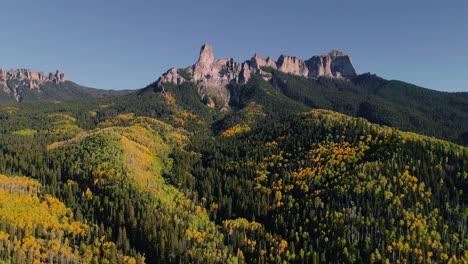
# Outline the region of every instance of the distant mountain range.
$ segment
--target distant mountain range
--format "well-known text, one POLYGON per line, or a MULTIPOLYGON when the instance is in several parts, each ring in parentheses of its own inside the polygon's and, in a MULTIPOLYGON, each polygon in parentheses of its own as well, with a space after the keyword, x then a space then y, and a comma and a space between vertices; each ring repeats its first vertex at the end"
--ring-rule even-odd
POLYGON ((28 102, 35 101, 48 101, 57 100, 61 101, 81 99, 98 98, 127 94, 131 91, 103 90, 85 87, 70 81, 67 81, 66 76, 58 71, 47 75, 42 72, 37 72, 27 69, 12 69, 10 70, 0 69, 0 103, 28 102))

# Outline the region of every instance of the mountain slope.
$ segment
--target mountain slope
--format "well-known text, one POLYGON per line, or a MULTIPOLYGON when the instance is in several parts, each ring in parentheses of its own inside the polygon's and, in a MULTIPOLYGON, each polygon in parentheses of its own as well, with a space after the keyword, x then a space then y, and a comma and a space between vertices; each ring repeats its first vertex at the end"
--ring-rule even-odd
MULTIPOLYGON (((379 124, 449 140, 460 144, 467 145, 468 123, 468 99, 464 93, 449 93, 430 90, 399 81, 388 81, 371 74, 363 74, 351 79, 335 79, 323 77, 316 79, 309 79, 265 68, 264 72, 269 73, 269 79, 265 80, 265 75, 255 75, 245 84, 232 82, 225 88, 229 93, 229 110, 223 110, 214 124, 215 132, 219 133, 230 127, 247 121, 243 116, 242 109, 253 102, 262 108, 263 114, 255 117, 253 123, 260 123, 277 119, 293 113, 298 113, 311 109, 329 109, 353 116, 362 117, 372 122, 379 124)), ((193 95, 191 101, 180 105, 186 109, 206 116, 210 107, 201 105, 210 103, 196 96, 199 87, 194 83, 187 82, 179 85, 166 83, 163 89, 157 82, 144 91, 154 91, 171 95, 174 104, 180 104, 190 91, 193 95), (182 85, 186 91, 181 90, 182 85)))
POLYGON ((122 95, 133 92, 128 90, 117 91, 111 90, 102 90, 91 88, 81 86, 71 81, 67 81, 65 75, 59 72, 51 73, 46 77, 44 73, 39 73, 29 70, 23 69, 6 71, 0 68, 0 103, 30 102, 35 101, 64 101, 81 99, 98 98, 122 95))
POLYGON ((67 81, 56 84, 50 82, 39 85, 39 90, 32 90, 27 87, 18 87, 18 100, 14 97, 0 92, 0 103, 28 102, 39 101, 66 101, 82 99, 100 98, 124 95, 133 92, 126 90, 119 91, 113 90, 103 90, 85 87, 79 85, 71 81, 67 81))
POLYGON ((357 75, 352 64, 349 56, 337 51, 321 56, 315 56, 305 62, 295 57, 281 55, 277 62, 270 58, 266 60, 257 55, 242 63, 235 62, 231 59, 224 60, 214 59, 213 48, 208 45, 203 45, 197 63, 184 69, 171 69, 158 80, 143 91, 157 91, 169 97, 175 105, 189 94, 198 94, 198 101, 193 95, 190 104, 185 103, 181 106, 197 114, 209 112, 199 104, 222 111, 214 125, 215 132, 219 133, 228 128, 236 125, 233 120, 242 124, 242 108, 254 102, 263 108, 264 114, 255 116, 255 123, 273 120, 291 113, 298 113, 312 108, 333 110, 352 116, 363 117, 372 122, 449 140, 461 144, 468 145, 468 93, 450 93, 431 90, 400 81, 386 80, 375 75, 367 74, 357 75))
MULTIPOLYGON (((214 140, 208 138, 203 144, 193 143, 190 150, 201 154, 200 158, 189 167, 197 182, 183 185, 190 190, 196 189, 199 195, 205 197, 208 204, 215 203, 220 207, 210 212, 232 231, 228 238, 245 252, 247 262, 273 262, 281 260, 291 263, 310 262, 353 263, 429 261, 463 263, 468 261, 468 252, 462 244, 468 237, 466 231, 467 210, 466 200, 468 152, 466 148, 443 141, 372 124, 363 119, 351 118, 331 111, 315 110, 305 114, 289 117, 254 130, 227 137, 223 135, 214 140), (277 243, 262 255, 264 246, 272 242, 265 233, 270 233, 277 243), (240 221, 245 223, 231 228, 232 221, 240 221)), ((184 159, 176 155, 176 162, 184 159)), ((179 176, 175 174, 176 184, 179 176)))
MULTIPOLYGON (((201 206, 182 193, 174 186, 166 182, 165 176, 172 168, 171 152, 187 143, 187 133, 182 129, 177 129, 156 119, 141 117, 136 117, 132 114, 122 114, 99 124, 98 128, 90 131, 57 129, 57 133, 46 133, 31 129, 35 133, 14 133, 2 135, 1 148, 10 154, 15 152, 22 157, 32 157, 35 165, 26 170, 33 177, 38 177, 46 186, 45 190, 64 201, 76 214, 82 215, 89 221, 97 224, 99 230, 104 230, 103 239, 115 241, 119 250, 137 259, 142 253, 149 263, 168 262, 189 262, 206 263, 234 261, 238 258, 224 244, 222 235, 201 206), (27 148, 34 148, 36 154, 27 155, 16 152, 21 149, 17 144, 27 148), (44 167, 45 158, 55 164, 48 167, 44 167), (11 146, 2 145, 9 141, 11 146), (58 139, 67 139, 64 141, 54 141, 58 139)), ((62 113, 60 125, 68 127, 75 124, 76 119, 62 113)), ((7 157, 4 161, 2 152, 0 162, 13 170, 7 157)), ((48 124, 48 131, 55 131, 54 124, 48 124)), ((22 167, 23 161, 17 164, 22 167)))
POLYGON ((399 81, 388 81, 373 75, 367 74, 361 75, 349 80, 340 80, 325 78, 320 78, 316 80, 304 79, 274 71, 271 83, 289 97, 294 99, 310 107, 334 110, 350 115, 362 117, 376 123, 446 139, 463 144, 468 144, 460 137, 468 131, 468 99, 457 93, 447 93, 427 89, 399 81))
POLYGON ((80 263, 103 262, 135 263, 135 259, 123 255, 121 251, 116 249, 116 244, 100 238, 96 231, 96 227, 83 221, 82 214, 74 215, 71 209, 67 207, 61 202, 48 194, 41 194, 41 186, 37 181, 26 177, 8 177, 0 174, 0 200, 1 204, 0 211, 0 258, 7 263, 44 263, 48 262, 61 263, 80 263))
POLYGON ((462 263, 467 262, 466 201, 468 152, 466 148, 447 142, 372 124, 361 118, 353 118, 331 111, 315 110, 295 115, 296 109, 283 116, 271 115, 299 105, 261 77, 253 77, 249 90, 237 90, 239 110, 233 108, 232 122, 217 135, 210 132, 211 118, 219 112, 202 104, 193 86, 186 84, 181 92, 192 91, 187 98, 164 95, 149 89, 136 95, 79 102, 53 103, 30 103, 0 109, 0 173, 29 175, 44 184, 43 192, 59 199, 76 214, 97 225, 108 241, 114 241, 119 251, 134 258, 143 253, 148 263, 169 262, 225 263, 229 260, 248 263, 277 262, 297 263, 338 262, 393 262, 430 261, 462 263), (208 109, 205 117, 194 114, 198 107, 208 109), (187 109, 195 99, 199 100, 196 107, 187 109), (157 116, 159 120, 139 115, 157 116))

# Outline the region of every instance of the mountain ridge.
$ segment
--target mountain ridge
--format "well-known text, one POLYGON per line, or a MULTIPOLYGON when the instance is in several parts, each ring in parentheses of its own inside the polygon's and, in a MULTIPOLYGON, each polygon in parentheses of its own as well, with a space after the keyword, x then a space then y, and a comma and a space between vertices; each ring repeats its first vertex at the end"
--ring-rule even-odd
POLYGON ((51 72, 47 75, 43 72, 38 72, 28 69, 20 68, 22 69, 13 69, 7 70, 0 67, 0 87, 5 93, 13 96, 18 102, 20 99, 19 91, 20 86, 25 86, 32 90, 33 89, 41 90, 39 86, 47 82, 51 82, 57 84, 66 81, 66 77, 65 74, 61 73, 57 69, 55 72, 51 72))
POLYGON ((128 90, 104 90, 86 87, 80 85, 68 80, 65 74, 57 70, 48 74, 28 69, 13 69, 7 70, 0 67, 0 103, 8 103, 37 101, 64 100, 84 99, 97 98, 121 95, 132 92, 128 90))
POLYGON ((196 63, 183 69, 171 68, 156 81, 161 85, 165 83, 173 83, 178 85, 184 82, 195 82, 199 87, 199 93, 202 99, 212 106, 212 101, 216 101, 215 98, 219 98, 223 101, 219 107, 223 110, 228 109, 230 96, 227 86, 232 82, 239 83, 246 83, 256 74, 262 74, 266 80, 271 77, 263 68, 266 67, 276 69, 282 72, 313 79, 325 76, 332 78, 345 79, 354 77, 357 75, 351 60, 350 56, 335 50, 323 55, 318 56, 314 56, 307 60, 303 60, 294 56, 282 55, 276 61, 269 57, 265 59, 256 54, 249 60, 242 62, 236 62, 233 58, 221 59, 214 58, 214 51, 212 46, 208 44, 204 44, 201 48, 199 58, 196 63))
MULTIPOLYGON (((440 92, 397 80, 386 80, 374 74, 366 73, 350 78, 336 78, 326 77, 310 78, 280 71, 271 67, 260 67, 261 71, 254 73, 247 82, 233 80, 224 86, 207 86, 204 80, 194 81, 192 74, 184 69, 171 69, 179 76, 175 79, 169 79, 164 82, 165 75, 143 90, 162 94, 168 101, 193 111, 197 114, 205 115, 209 109, 222 116, 213 125, 215 133, 221 133, 244 122, 251 105, 259 105, 253 108, 260 111, 253 120, 249 121, 249 126, 262 123, 268 120, 311 109, 327 109, 357 117, 362 117, 374 123, 393 127, 406 131, 411 131, 452 141, 466 146, 468 142, 468 93, 460 93, 440 92)), ((200 61, 215 64, 210 53, 200 61)), ((254 62, 265 63, 259 56, 254 56, 254 62)), ((208 78, 209 81, 216 81, 216 78, 208 78)), ((222 81, 227 83, 227 77, 222 81)))

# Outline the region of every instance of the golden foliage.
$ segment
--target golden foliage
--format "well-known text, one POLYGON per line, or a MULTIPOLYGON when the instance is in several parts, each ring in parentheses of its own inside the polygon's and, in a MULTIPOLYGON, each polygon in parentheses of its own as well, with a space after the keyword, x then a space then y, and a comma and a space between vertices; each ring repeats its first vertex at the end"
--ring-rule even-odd
POLYGON ((233 230, 239 229, 245 231, 255 231, 262 227, 263 226, 259 223, 254 221, 251 222, 244 218, 236 218, 238 219, 230 220, 224 220, 223 223, 223 227, 227 230, 229 234, 233 234, 233 230))
POLYGON ((178 111, 176 114, 171 116, 174 120, 176 124, 184 127, 190 124, 194 124, 201 125, 205 123, 199 116, 190 112, 184 111, 178 111))
POLYGON ((99 128, 110 127, 119 125, 123 125, 127 123, 135 118, 135 114, 133 113, 129 113, 125 114, 120 114, 113 118, 108 119, 98 124, 99 128))
POLYGON ((36 134, 37 132, 37 130, 31 129, 24 129, 20 130, 17 130, 12 132, 13 135, 26 136, 32 136, 36 134))
MULTIPOLYGON (((93 253, 102 248, 115 249, 115 243, 96 240, 94 244, 87 246, 82 244, 82 250, 78 250, 79 244, 74 243, 78 241, 86 241, 88 232, 91 227, 86 224, 73 220, 74 216, 71 210, 58 200, 48 194, 42 195, 39 190, 41 185, 35 180, 25 177, 8 177, 0 174, 0 226, 4 229, 0 230, 0 254, 5 262, 36 263, 59 262, 80 263, 99 262, 104 259, 102 255, 93 253)), ((135 259, 121 256, 128 263, 135 263, 135 259)))
POLYGON ((174 104, 176 103, 176 100, 172 93, 169 91, 165 91, 167 92, 163 93, 164 97, 166 98, 169 103, 174 104))
POLYGON ((225 137, 230 137, 234 136, 238 134, 249 132, 252 129, 246 124, 237 124, 232 127, 224 131, 222 134, 225 137))
POLYGON ((106 109, 110 107, 111 106, 113 105, 111 104, 102 104, 98 106, 100 107, 98 108, 102 109, 106 109))
POLYGON ((58 113, 56 113, 48 115, 48 117, 52 122, 52 128, 47 131, 42 131, 40 132, 50 133, 56 135, 69 136, 73 136, 83 131, 84 130, 80 128, 74 123, 76 122, 76 118, 70 116, 70 115, 58 113))
POLYGON ((8 106, 6 107, 5 107, 1 110, 3 110, 7 113, 11 115, 11 114, 16 113, 19 109, 18 107, 8 106))
POLYGON ((61 255, 65 256, 71 260, 79 261, 79 255, 75 251, 66 241, 86 236, 88 226, 79 222, 73 221, 73 214, 70 209, 66 208, 64 204, 49 195, 40 195, 38 191, 40 185, 37 181, 24 177, 8 177, 1 175, 0 180, 0 220, 2 225, 10 226, 9 230, 21 230, 22 234, 22 238, 17 237, 16 233, 10 234, 0 231, 0 241, 4 246, 0 248, 0 252, 5 251, 12 251, 17 255, 24 251, 25 257, 36 259, 42 263, 56 256, 61 255), (38 227, 41 231, 41 237, 34 237, 38 227), (9 243, 13 239, 15 246, 9 243), (41 254, 36 252, 43 252, 46 254, 41 254))

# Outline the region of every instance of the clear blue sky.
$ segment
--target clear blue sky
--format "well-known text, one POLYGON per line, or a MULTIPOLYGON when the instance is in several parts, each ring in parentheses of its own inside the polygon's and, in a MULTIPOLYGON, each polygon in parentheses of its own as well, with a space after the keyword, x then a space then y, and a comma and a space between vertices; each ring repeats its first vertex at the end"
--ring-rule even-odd
POLYGON ((0 68, 29 68, 48 72, 59 68, 72 80, 86 86, 108 89, 141 88, 155 80, 170 67, 185 67, 195 62, 201 45, 206 42, 214 45, 215 57, 221 58, 232 57, 236 60, 242 61, 249 58, 256 52, 263 56, 272 55, 275 59, 281 54, 294 55, 305 59, 336 49, 351 55, 358 73, 371 72, 388 79, 399 79, 433 89, 448 91, 468 91, 468 1, 397 0, 289 1, 262 0, 236 1, 193 1, 120 1, 88 0, 6 1, 0 0, 0 35, 0 68))

